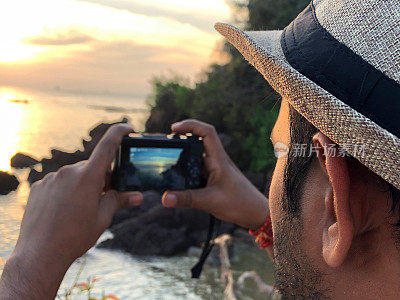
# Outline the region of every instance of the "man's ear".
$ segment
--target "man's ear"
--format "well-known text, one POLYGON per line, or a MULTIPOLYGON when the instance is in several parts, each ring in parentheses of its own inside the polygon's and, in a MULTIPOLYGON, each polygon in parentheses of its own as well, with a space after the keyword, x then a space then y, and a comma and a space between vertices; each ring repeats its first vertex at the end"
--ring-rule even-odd
POLYGON ((330 184, 327 189, 325 195, 325 208, 322 241, 323 258, 329 266, 333 268, 338 267, 345 261, 353 239, 354 233, 354 222, 350 206, 350 179, 347 160, 339 154, 339 150, 336 145, 333 147, 334 143, 327 137, 323 133, 319 132, 313 137, 313 141, 319 163, 323 172, 328 176, 330 184))

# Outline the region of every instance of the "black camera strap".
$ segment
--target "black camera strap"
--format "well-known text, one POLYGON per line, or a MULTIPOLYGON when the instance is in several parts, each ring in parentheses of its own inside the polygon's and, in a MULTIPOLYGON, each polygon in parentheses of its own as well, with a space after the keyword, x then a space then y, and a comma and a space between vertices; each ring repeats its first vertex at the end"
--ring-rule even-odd
POLYGON ((217 219, 212 215, 210 213, 210 218, 207 236, 207 238, 204 244, 201 255, 197 264, 191 269, 192 277, 192 278, 196 278, 196 279, 200 277, 204 264, 211 251, 214 246, 214 239, 215 239, 220 227, 221 221, 217 219))

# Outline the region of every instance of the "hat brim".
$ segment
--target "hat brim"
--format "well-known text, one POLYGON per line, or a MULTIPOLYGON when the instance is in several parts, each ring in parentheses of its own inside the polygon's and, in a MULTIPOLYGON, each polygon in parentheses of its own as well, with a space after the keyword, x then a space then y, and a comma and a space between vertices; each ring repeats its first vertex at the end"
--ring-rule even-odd
POLYGON ((340 145, 363 164, 400 190, 400 139, 341 101, 334 96, 300 73, 289 64, 284 55, 280 42, 282 31, 254 31, 244 32, 232 25, 217 23, 214 28, 227 39, 244 57, 250 63, 258 70, 275 90, 283 97, 287 99, 292 106, 310 122, 334 142, 340 145))

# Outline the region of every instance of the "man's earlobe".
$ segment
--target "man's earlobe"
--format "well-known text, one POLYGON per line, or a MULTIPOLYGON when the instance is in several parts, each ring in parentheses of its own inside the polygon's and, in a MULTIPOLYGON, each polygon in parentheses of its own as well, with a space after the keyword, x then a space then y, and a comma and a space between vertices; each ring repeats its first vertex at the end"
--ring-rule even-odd
POLYGON ((354 222, 350 206, 350 182, 348 166, 346 158, 339 156, 338 149, 332 151, 334 143, 319 131, 313 138, 314 145, 316 149, 320 166, 323 172, 328 176, 330 184, 325 193, 325 210, 323 218, 324 222, 322 240, 322 245, 323 257, 325 261, 330 267, 335 268, 340 266, 345 261, 353 239, 354 233, 354 222))

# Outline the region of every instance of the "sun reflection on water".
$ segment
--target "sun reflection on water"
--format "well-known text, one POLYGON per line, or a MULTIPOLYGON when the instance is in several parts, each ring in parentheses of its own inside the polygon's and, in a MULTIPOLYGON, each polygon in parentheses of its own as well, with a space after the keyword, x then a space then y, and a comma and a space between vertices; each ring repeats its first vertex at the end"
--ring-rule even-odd
POLYGON ((0 170, 6 171, 10 171, 10 159, 18 150, 20 143, 20 134, 21 124, 27 111, 23 104, 13 103, 9 101, 12 100, 17 99, 22 96, 12 89, 8 88, 0 88, 0 158, 0 170))

